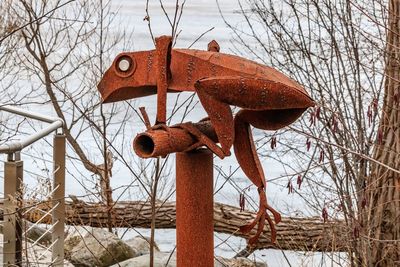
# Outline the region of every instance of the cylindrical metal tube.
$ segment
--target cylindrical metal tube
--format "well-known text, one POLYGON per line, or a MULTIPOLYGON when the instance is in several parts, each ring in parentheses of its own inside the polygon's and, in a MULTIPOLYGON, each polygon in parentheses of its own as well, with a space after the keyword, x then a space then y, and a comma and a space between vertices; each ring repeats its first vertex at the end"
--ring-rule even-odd
MULTIPOLYGON (((163 128, 153 129, 137 135, 133 142, 133 147, 137 155, 143 158, 162 156, 172 153, 185 151, 197 142, 198 142, 197 138, 192 135, 178 124, 167 128, 168 130, 163 128)), ((219 142, 212 125, 209 121, 203 121, 205 122, 193 123, 193 126, 202 133, 215 142, 219 142)))
POLYGON ((213 216, 213 155, 209 150, 203 149, 190 152, 176 153, 176 224, 177 246, 177 267, 184 267, 193 266, 200 267, 210 267, 214 266, 213 216))
POLYGON ((60 120, 56 120, 49 125, 45 128, 40 130, 24 139, 20 141, 12 141, 4 144, 0 146, 0 153, 12 153, 18 151, 19 151, 37 141, 52 132, 63 126, 63 122, 60 120))
POLYGON ((133 143, 133 147, 137 155, 143 158, 162 156, 175 152, 181 152, 188 148, 192 144, 196 142, 196 141, 190 134, 183 130, 179 128, 169 128, 168 132, 163 129, 146 131, 146 132, 137 135, 133 143))
POLYGON ((3 105, 5 106, 0 106, 0 110, 1 110, 26 117, 38 120, 49 123, 52 123, 56 121, 60 121, 63 125, 63 123, 62 119, 57 117, 53 117, 37 113, 32 111, 19 108, 14 106, 8 105, 3 105))

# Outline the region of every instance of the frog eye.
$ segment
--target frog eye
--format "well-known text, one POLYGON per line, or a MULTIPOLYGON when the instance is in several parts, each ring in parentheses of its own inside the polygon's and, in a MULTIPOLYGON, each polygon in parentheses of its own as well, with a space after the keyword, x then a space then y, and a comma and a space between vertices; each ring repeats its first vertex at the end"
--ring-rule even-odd
POLYGON ((135 70, 136 66, 134 58, 131 55, 123 54, 117 58, 115 62, 115 66, 116 74, 119 76, 123 77, 127 77, 133 74, 135 70))
POLYGON ((118 63, 118 67, 120 71, 125 72, 129 70, 131 63, 128 59, 124 58, 122 58, 118 63))

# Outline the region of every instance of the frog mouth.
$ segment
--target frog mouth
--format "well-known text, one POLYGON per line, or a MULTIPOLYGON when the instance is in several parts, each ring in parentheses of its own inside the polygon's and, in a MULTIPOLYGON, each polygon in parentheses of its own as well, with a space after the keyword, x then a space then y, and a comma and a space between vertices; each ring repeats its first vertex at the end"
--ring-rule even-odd
POLYGON ((116 82, 113 84, 109 84, 106 79, 103 78, 100 82, 97 87, 102 99, 102 103, 110 103, 115 102, 132 99, 146 96, 156 94, 157 90, 155 86, 140 86, 136 87, 132 86, 121 86, 116 82))

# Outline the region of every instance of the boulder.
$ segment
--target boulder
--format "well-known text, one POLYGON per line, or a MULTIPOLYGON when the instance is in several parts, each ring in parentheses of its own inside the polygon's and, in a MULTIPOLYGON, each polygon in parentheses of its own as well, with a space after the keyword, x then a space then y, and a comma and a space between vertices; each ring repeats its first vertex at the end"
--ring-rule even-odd
MULTIPOLYGON (((21 265, 23 266, 36 266, 41 267, 48 266, 52 266, 52 254, 51 250, 46 250, 48 249, 38 245, 36 245, 32 246, 32 242, 27 244, 27 248, 28 249, 24 248, 26 253, 27 251, 28 255, 28 259, 27 260, 24 256, 23 259, 25 263, 21 265)), ((63 264, 63 266, 68 267, 74 267, 71 263, 64 259, 63 264)))
MULTIPOLYGON (((129 245, 134 251, 135 253, 134 257, 137 257, 151 253, 150 252, 150 238, 141 236, 135 236, 135 237, 125 241, 125 243, 129 245)), ((157 245, 158 244, 155 244, 154 249, 157 253, 158 252, 160 251, 157 245)))
POLYGON ((71 257, 71 253, 74 247, 76 247, 80 242, 82 238, 80 236, 74 235, 70 235, 72 236, 68 236, 64 241, 64 250, 65 258, 70 259, 71 257))
POLYGON ((72 227, 67 227, 67 235, 64 241, 64 250, 65 258, 70 259, 71 257, 71 253, 74 247, 78 245, 82 239, 82 237, 86 235, 89 232, 94 232, 93 228, 84 226, 76 226, 72 227))
MULTIPOLYGON (((214 261, 214 267, 267 267, 266 263, 254 262, 246 258, 227 259, 220 257, 216 257, 214 261)), ((156 252, 154 256, 154 267, 176 267, 176 253, 171 254, 171 253, 160 252, 156 252)), ((145 255, 138 257, 132 258, 114 265, 110 267, 129 267, 133 266, 138 267, 148 267, 150 258, 149 254, 145 255)))
POLYGON ((221 257, 216 257, 214 263, 214 267, 267 267, 267 264, 259 262, 255 262, 248 259, 239 257, 239 258, 228 259, 221 257))
POLYGON ((102 267, 109 266, 116 263, 121 262, 133 257, 135 254, 134 250, 128 245, 114 234, 102 229, 92 229, 91 231, 84 234, 83 239, 81 238, 78 244, 72 246, 76 243, 76 239, 73 235, 71 238, 67 238, 68 243, 65 247, 73 247, 71 251, 66 251, 70 261, 75 266, 83 267, 96 266, 102 267))
MULTIPOLYGON (((52 253, 44 247, 39 245, 33 245, 33 243, 29 242, 23 242, 23 251, 24 249, 23 257, 23 261, 22 265, 25 266, 51 266, 52 262, 52 253), (28 258, 26 258, 26 257, 26 252, 28 256, 28 258)), ((3 247, 0 246, 0 266, 3 266, 3 247)), ((74 267, 71 263, 64 259, 63 266, 68 267, 74 267)), ((3 235, 0 234, 0 243, 4 242, 3 241, 3 235)))
MULTIPOLYGON (((155 252, 154 259, 154 267, 176 267, 176 257, 174 252, 171 256, 171 253, 161 252, 155 252)), ((137 257, 133 258, 132 258, 114 265, 111 267, 133 267, 131 266, 140 267, 149 267, 150 255, 148 254, 137 257)))

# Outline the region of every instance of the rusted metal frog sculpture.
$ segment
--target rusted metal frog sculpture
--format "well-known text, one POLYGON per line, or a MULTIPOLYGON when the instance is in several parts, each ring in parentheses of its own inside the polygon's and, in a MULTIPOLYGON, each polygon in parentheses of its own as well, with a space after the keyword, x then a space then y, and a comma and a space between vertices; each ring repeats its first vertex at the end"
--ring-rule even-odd
POLYGON ((230 155, 230 150, 233 144, 235 154, 240 166, 249 179, 257 186, 260 200, 258 215, 252 222, 240 228, 242 232, 249 232, 258 224, 257 233, 249 240, 249 244, 255 244, 263 230, 266 219, 270 225, 272 243, 276 238, 276 231, 274 223, 266 210, 272 213, 275 223, 280 223, 281 215, 267 203, 265 190, 266 183, 262 167, 259 160, 251 134, 250 126, 265 130, 277 130, 293 122, 309 107, 314 106, 314 102, 301 85, 274 69, 237 56, 220 53, 218 44, 214 41, 209 44, 208 51, 204 51, 189 49, 171 49, 172 39, 168 36, 162 36, 156 39, 156 50, 122 53, 118 55, 111 66, 106 72, 98 87, 104 102, 111 102, 157 94, 157 111, 156 124, 152 128, 166 127, 166 93, 171 92, 192 91, 196 92, 206 112, 218 138, 220 146, 199 131, 189 123, 182 124, 182 127, 195 136, 220 158, 230 155), (233 116, 230 105, 242 108, 237 114, 233 116))

